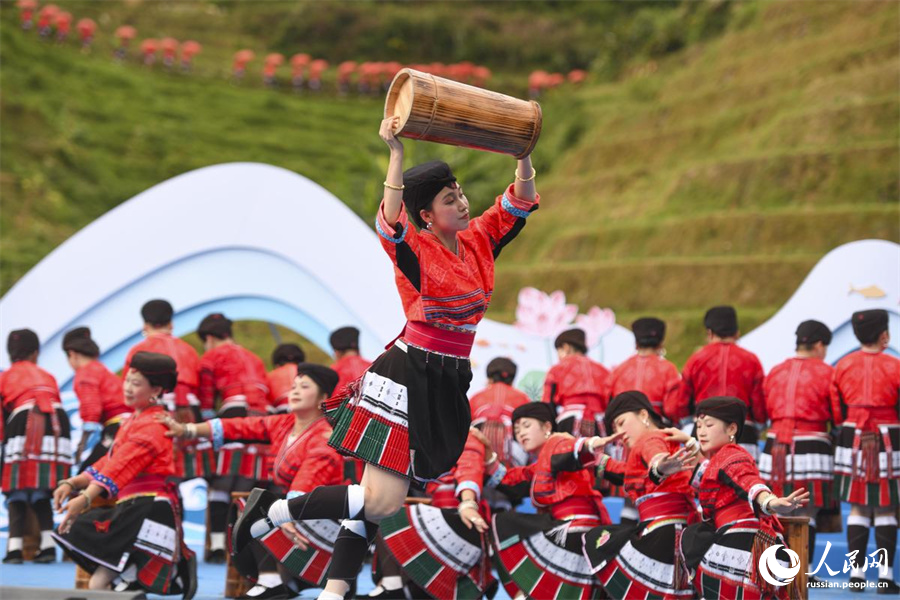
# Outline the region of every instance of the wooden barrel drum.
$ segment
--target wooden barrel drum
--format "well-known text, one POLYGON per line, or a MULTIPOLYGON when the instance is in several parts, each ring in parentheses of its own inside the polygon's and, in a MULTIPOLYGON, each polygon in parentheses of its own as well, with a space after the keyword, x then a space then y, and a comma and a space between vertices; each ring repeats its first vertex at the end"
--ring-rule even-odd
POLYGON ((400 117, 400 125, 395 131, 396 136, 512 155, 517 158, 523 158, 531 153, 540 135, 542 122, 542 113, 538 103, 519 99, 411 69, 403 69, 395 77, 388 92, 385 107, 385 118, 392 116, 400 117))

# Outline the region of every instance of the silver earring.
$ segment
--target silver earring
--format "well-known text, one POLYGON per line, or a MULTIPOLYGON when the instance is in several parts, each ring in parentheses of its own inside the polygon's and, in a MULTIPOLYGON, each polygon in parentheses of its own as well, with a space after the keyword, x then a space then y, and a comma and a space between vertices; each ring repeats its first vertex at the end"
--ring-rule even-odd
POLYGON ((545 435, 545 439, 549 439, 550 435, 551 437, 551 432, 546 432, 545 435))
POLYGON ((646 419, 645 418, 642 422, 645 427, 649 427, 650 425, 649 421, 646 419))
POLYGON ((733 443, 734 443, 735 439, 735 437, 736 436, 732 435, 730 437, 730 442, 733 443))
POLYGON ((430 230, 432 229, 432 222, 428 222, 426 227, 430 230))

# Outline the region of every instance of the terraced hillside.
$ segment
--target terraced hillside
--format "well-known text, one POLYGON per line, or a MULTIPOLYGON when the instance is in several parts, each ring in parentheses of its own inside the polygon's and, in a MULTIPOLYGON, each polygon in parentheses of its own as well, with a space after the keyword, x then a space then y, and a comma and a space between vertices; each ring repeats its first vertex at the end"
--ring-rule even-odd
MULTIPOLYGON (((868 237, 900 241, 898 198, 898 135, 900 131, 900 5, 894 2, 823 1, 738 3, 731 22, 709 34, 659 34, 655 26, 689 23, 697 3, 687 2, 683 13, 641 13, 616 31, 638 40, 648 30, 665 49, 654 54, 638 44, 624 75, 614 82, 561 89, 542 98, 546 126, 535 157, 544 206, 502 257, 490 317, 511 322, 517 290, 524 285, 563 290, 584 309, 594 304, 615 308, 623 324, 642 314, 655 313, 670 321, 670 357, 680 364, 702 339, 700 323, 705 307, 722 301, 738 304, 746 331, 772 314, 788 297, 819 258, 840 243, 868 237)), ((210 18, 186 3, 140 5, 72 3, 72 12, 91 11, 105 30, 132 16, 145 35, 201 36, 205 24, 229 33, 205 44, 206 61, 192 76, 111 63, 106 40, 89 56, 18 31, 13 3, 1 3, 0 136, 0 293, 68 236, 118 204, 154 184, 191 169, 232 160, 261 161, 285 167, 319 181, 368 221, 374 213, 388 155, 375 134, 382 104, 380 99, 301 96, 229 83, 226 78, 230 49, 237 45, 290 51, 297 36, 275 17, 286 3, 266 3, 260 17, 242 29, 232 26, 250 15, 230 14, 231 4, 207 3, 210 18), (175 28, 162 28, 182 8, 187 15, 175 28), (269 30, 274 42, 259 38, 269 30)), ((512 159, 429 144, 408 143, 410 161, 438 156, 450 161, 480 209, 512 177, 512 159)), ((260 354, 268 354, 272 339, 264 324, 240 332, 260 354)), ((594 58, 595 80, 619 71, 594 58)), ((592 16, 588 4, 570 9, 567 18, 592 16)), ((522 72, 497 73, 499 83, 520 77, 522 72)), ((553 3, 540 3, 544 24, 553 3)), ((462 59, 466 44, 454 46, 462 59)))
POLYGON ((492 316, 511 320, 517 288, 538 283, 543 289, 562 289, 583 308, 593 304, 614 307, 621 323, 651 312, 670 322, 670 357, 681 363, 695 346, 703 343, 702 315, 706 307, 726 301, 738 305, 745 332, 770 316, 786 301, 818 259, 839 244, 868 237, 900 241, 898 202, 900 53, 900 5, 892 2, 784 2, 765 5, 752 25, 704 45, 698 45, 657 64, 636 65, 624 81, 585 90, 577 99, 588 129, 539 184, 546 204, 503 257, 492 316))

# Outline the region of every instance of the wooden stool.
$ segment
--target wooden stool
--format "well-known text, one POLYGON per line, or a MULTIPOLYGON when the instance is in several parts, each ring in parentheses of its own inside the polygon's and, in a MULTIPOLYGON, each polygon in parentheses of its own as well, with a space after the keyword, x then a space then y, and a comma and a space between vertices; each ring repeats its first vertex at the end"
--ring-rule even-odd
MULTIPOLYGON (((231 552, 226 552, 226 570, 225 597, 234 598, 243 595, 256 584, 252 581, 241 575, 233 565, 232 562, 231 552)), ((236 503, 239 499, 245 499, 249 496, 249 492, 231 492, 232 504, 236 503)), ((207 516, 207 532, 209 522, 207 516)), ((230 547, 230 544, 225 545, 230 547)))
MULTIPOLYGON (((88 589, 91 574, 85 570, 80 566, 76 564, 75 579, 75 589, 88 589)), ((106 498, 101 496, 94 499, 91 504, 91 509, 102 507, 112 506, 116 504, 116 500, 112 498, 106 498)))
POLYGON ((800 570, 795 580, 799 589, 799 598, 803 600, 808 599, 808 578, 807 573, 809 569, 808 559, 809 533, 809 518, 805 516, 779 516, 778 518, 785 530, 784 537, 788 547, 799 555, 800 561, 800 570))

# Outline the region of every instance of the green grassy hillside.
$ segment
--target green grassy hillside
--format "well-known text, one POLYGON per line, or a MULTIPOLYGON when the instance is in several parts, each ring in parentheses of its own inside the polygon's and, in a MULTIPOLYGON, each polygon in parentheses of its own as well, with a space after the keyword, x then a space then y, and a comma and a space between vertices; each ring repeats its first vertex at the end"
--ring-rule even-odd
MULTIPOLYGON (((873 237, 898 241, 898 110, 900 5, 893 2, 627 3, 615 11, 612 3, 520 3, 503 19, 500 4, 461 12, 471 33, 437 39, 420 60, 483 60, 497 72, 496 86, 517 94, 528 70, 544 64, 553 68, 592 67, 593 84, 554 91, 542 99, 546 127, 534 158, 544 205, 500 261, 491 318, 511 321, 519 287, 562 288, 583 310, 594 304, 615 308, 622 323, 651 312, 670 321, 670 357, 680 363, 702 339, 700 322, 706 306, 727 301, 738 305, 745 331, 775 313, 821 256, 841 242, 873 237), (518 35, 533 40, 519 63, 499 51, 518 35)), ((407 41, 422 42, 436 22, 448 22, 450 4, 414 5, 427 11, 401 15, 403 3, 149 3, 63 3, 77 17, 93 16, 107 33, 120 23, 134 23, 142 36, 196 38, 205 45, 192 76, 112 63, 108 38, 100 38, 92 55, 42 41, 18 29, 14 6, 0 2, 0 198, 0 294, 64 239, 121 202, 156 183, 195 168, 228 161, 257 161, 280 165, 316 180, 369 221, 379 200, 388 153, 376 135, 383 100, 294 94, 261 89, 252 70, 241 87, 226 80, 235 48, 336 51, 334 60, 407 58, 410 48, 377 49, 372 39, 384 39, 387 24, 402 20, 407 41), (356 27, 340 44, 322 28, 333 17, 356 27), (371 18, 375 9, 389 12, 394 21, 371 18)), ((440 156, 451 163, 480 209, 512 176, 513 159, 409 141, 409 162, 440 156)), ((248 325, 242 336, 266 355, 272 339, 264 325, 248 325)))
POLYGON ((509 249, 498 275, 493 317, 511 319, 518 286, 538 282, 545 289, 566 289, 569 299, 584 307, 594 303, 615 308, 621 323, 651 312, 670 322, 670 356, 680 363, 703 340, 702 315, 706 307, 725 302, 737 304, 745 332, 772 315, 790 296, 814 264, 834 246, 858 239, 877 238, 900 241, 898 204, 900 116, 897 92, 900 87, 900 5, 892 2, 784 2, 765 5, 748 26, 655 63, 636 64, 621 82, 587 88, 577 99, 590 127, 539 184, 547 204, 525 230, 522 241, 509 249))

